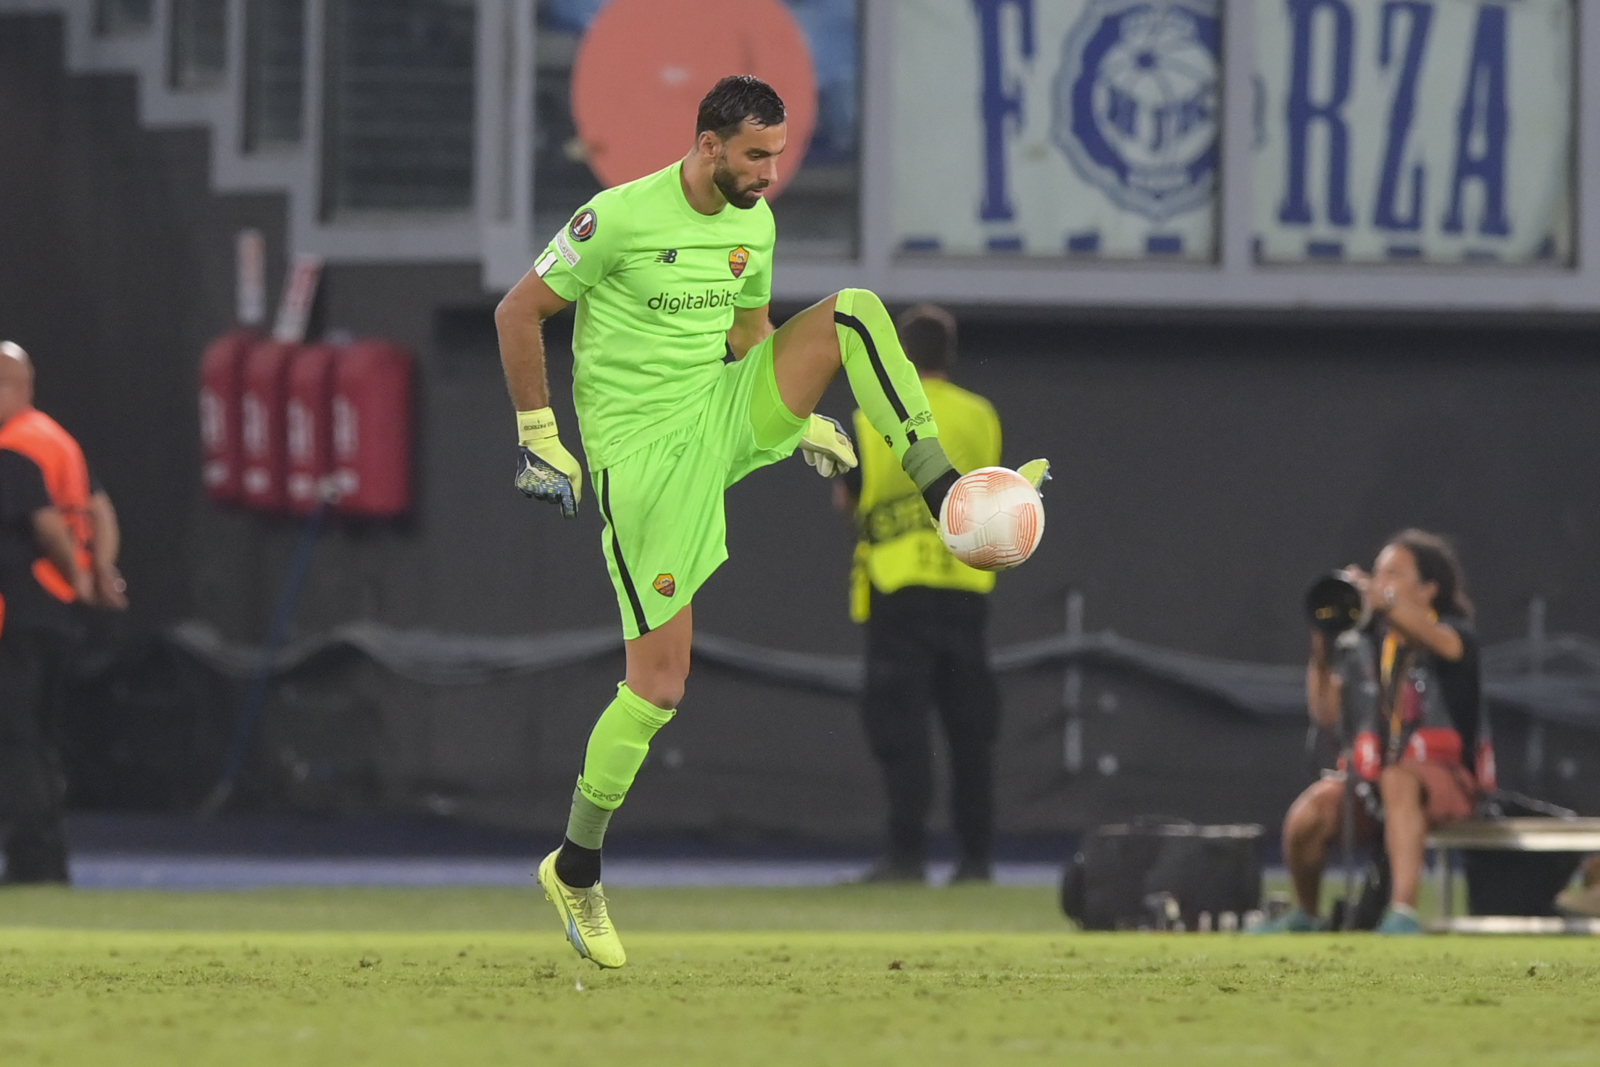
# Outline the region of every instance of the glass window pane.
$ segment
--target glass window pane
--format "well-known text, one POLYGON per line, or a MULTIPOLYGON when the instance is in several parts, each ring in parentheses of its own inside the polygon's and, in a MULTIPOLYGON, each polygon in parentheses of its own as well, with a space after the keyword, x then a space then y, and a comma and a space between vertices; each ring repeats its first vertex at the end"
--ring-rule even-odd
POLYGON ((153 0, 97 0, 95 10, 95 26, 98 33, 113 34, 148 28, 153 20, 153 0))
POLYGON ((324 108, 324 213, 358 210, 458 210, 471 208, 473 187, 473 164, 475 4, 468 0, 329 0, 327 10, 327 69, 324 108))
POLYGON ((171 17, 171 84, 176 88, 201 88, 218 84, 225 73, 227 45, 227 0, 172 0, 171 17))
POLYGON ((1267 263, 1509 264, 1564 266, 1572 264, 1575 16, 1571 0, 1531 0, 1510 4, 1455 0, 1403 4, 1384 0, 1264 0, 1255 6, 1257 71, 1255 213, 1257 259, 1267 263))
MULTIPOLYGON (((782 191, 770 201, 778 226, 780 250, 786 255, 853 257, 857 251, 860 185, 859 144, 860 13, 857 0, 782 0, 797 41, 805 44, 815 85, 815 101, 787 100, 791 113, 813 112, 815 123, 803 156, 782 191)), ((648 17, 648 5, 637 0, 539 0, 536 81, 535 175, 535 236, 542 239, 562 226, 576 208, 603 186, 591 168, 574 116, 571 75, 579 51, 597 15, 611 2, 640 8, 639 17, 648 17)), ((738 58, 720 59, 702 32, 691 49, 684 34, 661 33, 659 74, 664 85, 676 87, 684 76, 694 79, 694 101, 725 74, 742 72, 738 58)), ((682 122, 681 138, 653 166, 666 166, 689 151, 694 135, 692 111, 682 122)), ((707 10, 707 22, 735 25, 751 11, 734 4, 726 21, 721 10, 707 10)), ((730 50, 740 47, 736 38, 727 36, 730 50)))
POLYGON ((1221 22, 1217 0, 1058 0, 1049 4, 1020 0, 901 0, 895 5, 894 118, 894 221, 897 250, 905 256, 1020 256, 1104 260, 1213 261, 1217 250, 1216 202, 1220 123, 1221 22))
POLYGON ((304 30, 305 0, 247 0, 244 96, 244 146, 247 152, 266 145, 298 144, 302 137, 304 78, 304 30))

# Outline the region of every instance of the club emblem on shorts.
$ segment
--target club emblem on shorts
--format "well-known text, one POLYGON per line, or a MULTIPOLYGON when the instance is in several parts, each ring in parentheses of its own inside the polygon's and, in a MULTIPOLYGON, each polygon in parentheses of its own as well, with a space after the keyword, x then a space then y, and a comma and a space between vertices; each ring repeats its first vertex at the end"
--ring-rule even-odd
POLYGON ((573 240, 581 242, 589 240, 597 230, 597 217, 595 211, 591 208, 585 208, 574 217, 569 226, 569 232, 573 240))
POLYGON ((736 278, 740 277, 746 268, 750 257, 748 250, 741 246, 729 252, 728 260, 731 273, 736 278))
POLYGON ((654 589, 665 597, 671 598, 675 593, 676 589, 675 580, 672 574, 665 573, 657 576, 652 583, 654 589))

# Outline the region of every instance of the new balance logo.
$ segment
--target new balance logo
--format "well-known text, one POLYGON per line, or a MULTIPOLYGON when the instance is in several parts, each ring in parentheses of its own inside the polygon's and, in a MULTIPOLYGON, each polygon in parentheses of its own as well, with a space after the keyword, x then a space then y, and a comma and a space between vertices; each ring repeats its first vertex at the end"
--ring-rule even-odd
POLYGON ((656 258, 656 262, 666 264, 675 264, 678 254, 678 250, 674 249, 668 249, 660 252, 656 258))

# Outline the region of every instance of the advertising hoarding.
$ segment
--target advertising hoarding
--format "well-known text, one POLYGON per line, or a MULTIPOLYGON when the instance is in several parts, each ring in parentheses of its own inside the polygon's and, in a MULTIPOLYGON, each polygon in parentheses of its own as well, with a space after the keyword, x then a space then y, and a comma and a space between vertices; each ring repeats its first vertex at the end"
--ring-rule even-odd
POLYGON ((1210 261, 1215 257, 1221 31, 1217 0, 900 0, 895 9, 895 227, 897 251, 904 254, 1068 256, 1087 258, 1210 261))
POLYGON ((1280 263, 1315 261, 1539 264, 1566 265, 1572 258, 1573 12, 1570 0, 1519 0, 1512 4, 1449 0, 1260 0, 1255 4, 1256 78, 1254 218, 1258 261, 1280 263))

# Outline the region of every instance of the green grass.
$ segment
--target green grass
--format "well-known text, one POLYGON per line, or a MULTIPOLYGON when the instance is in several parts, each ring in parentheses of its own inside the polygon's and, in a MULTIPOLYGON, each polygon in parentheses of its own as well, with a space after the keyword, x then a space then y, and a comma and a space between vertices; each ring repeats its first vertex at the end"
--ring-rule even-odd
POLYGON ((1063 927, 1048 890, 992 888, 945 890, 852 887, 827 890, 634 890, 617 892, 615 907, 632 958, 628 969, 604 973, 576 960, 532 890, 329 890, 207 894, 0 890, 0 1063, 7 1064, 600 1064, 1163 1064, 1323 1063, 1578 1064, 1600 1059, 1600 947, 1583 940, 1078 934, 1063 927))
MULTIPOLYGON (((530 882, 530 889, 427 889, 327 888, 205 893, 142 891, 117 892, 22 888, 0 889, 0 926, 38 926, 105 929, 308 931, 538 931, 548 927, 559 932, 553 912, 530 882)), ((630 932, 676 932, 726 930, 999 930, 1062 933, 1067 926, 1050 888, 968 887, 943 890, 919 890, 888 886, 843 886, 830 889, 622 889, 612 893, 620 926, 630 932)))

